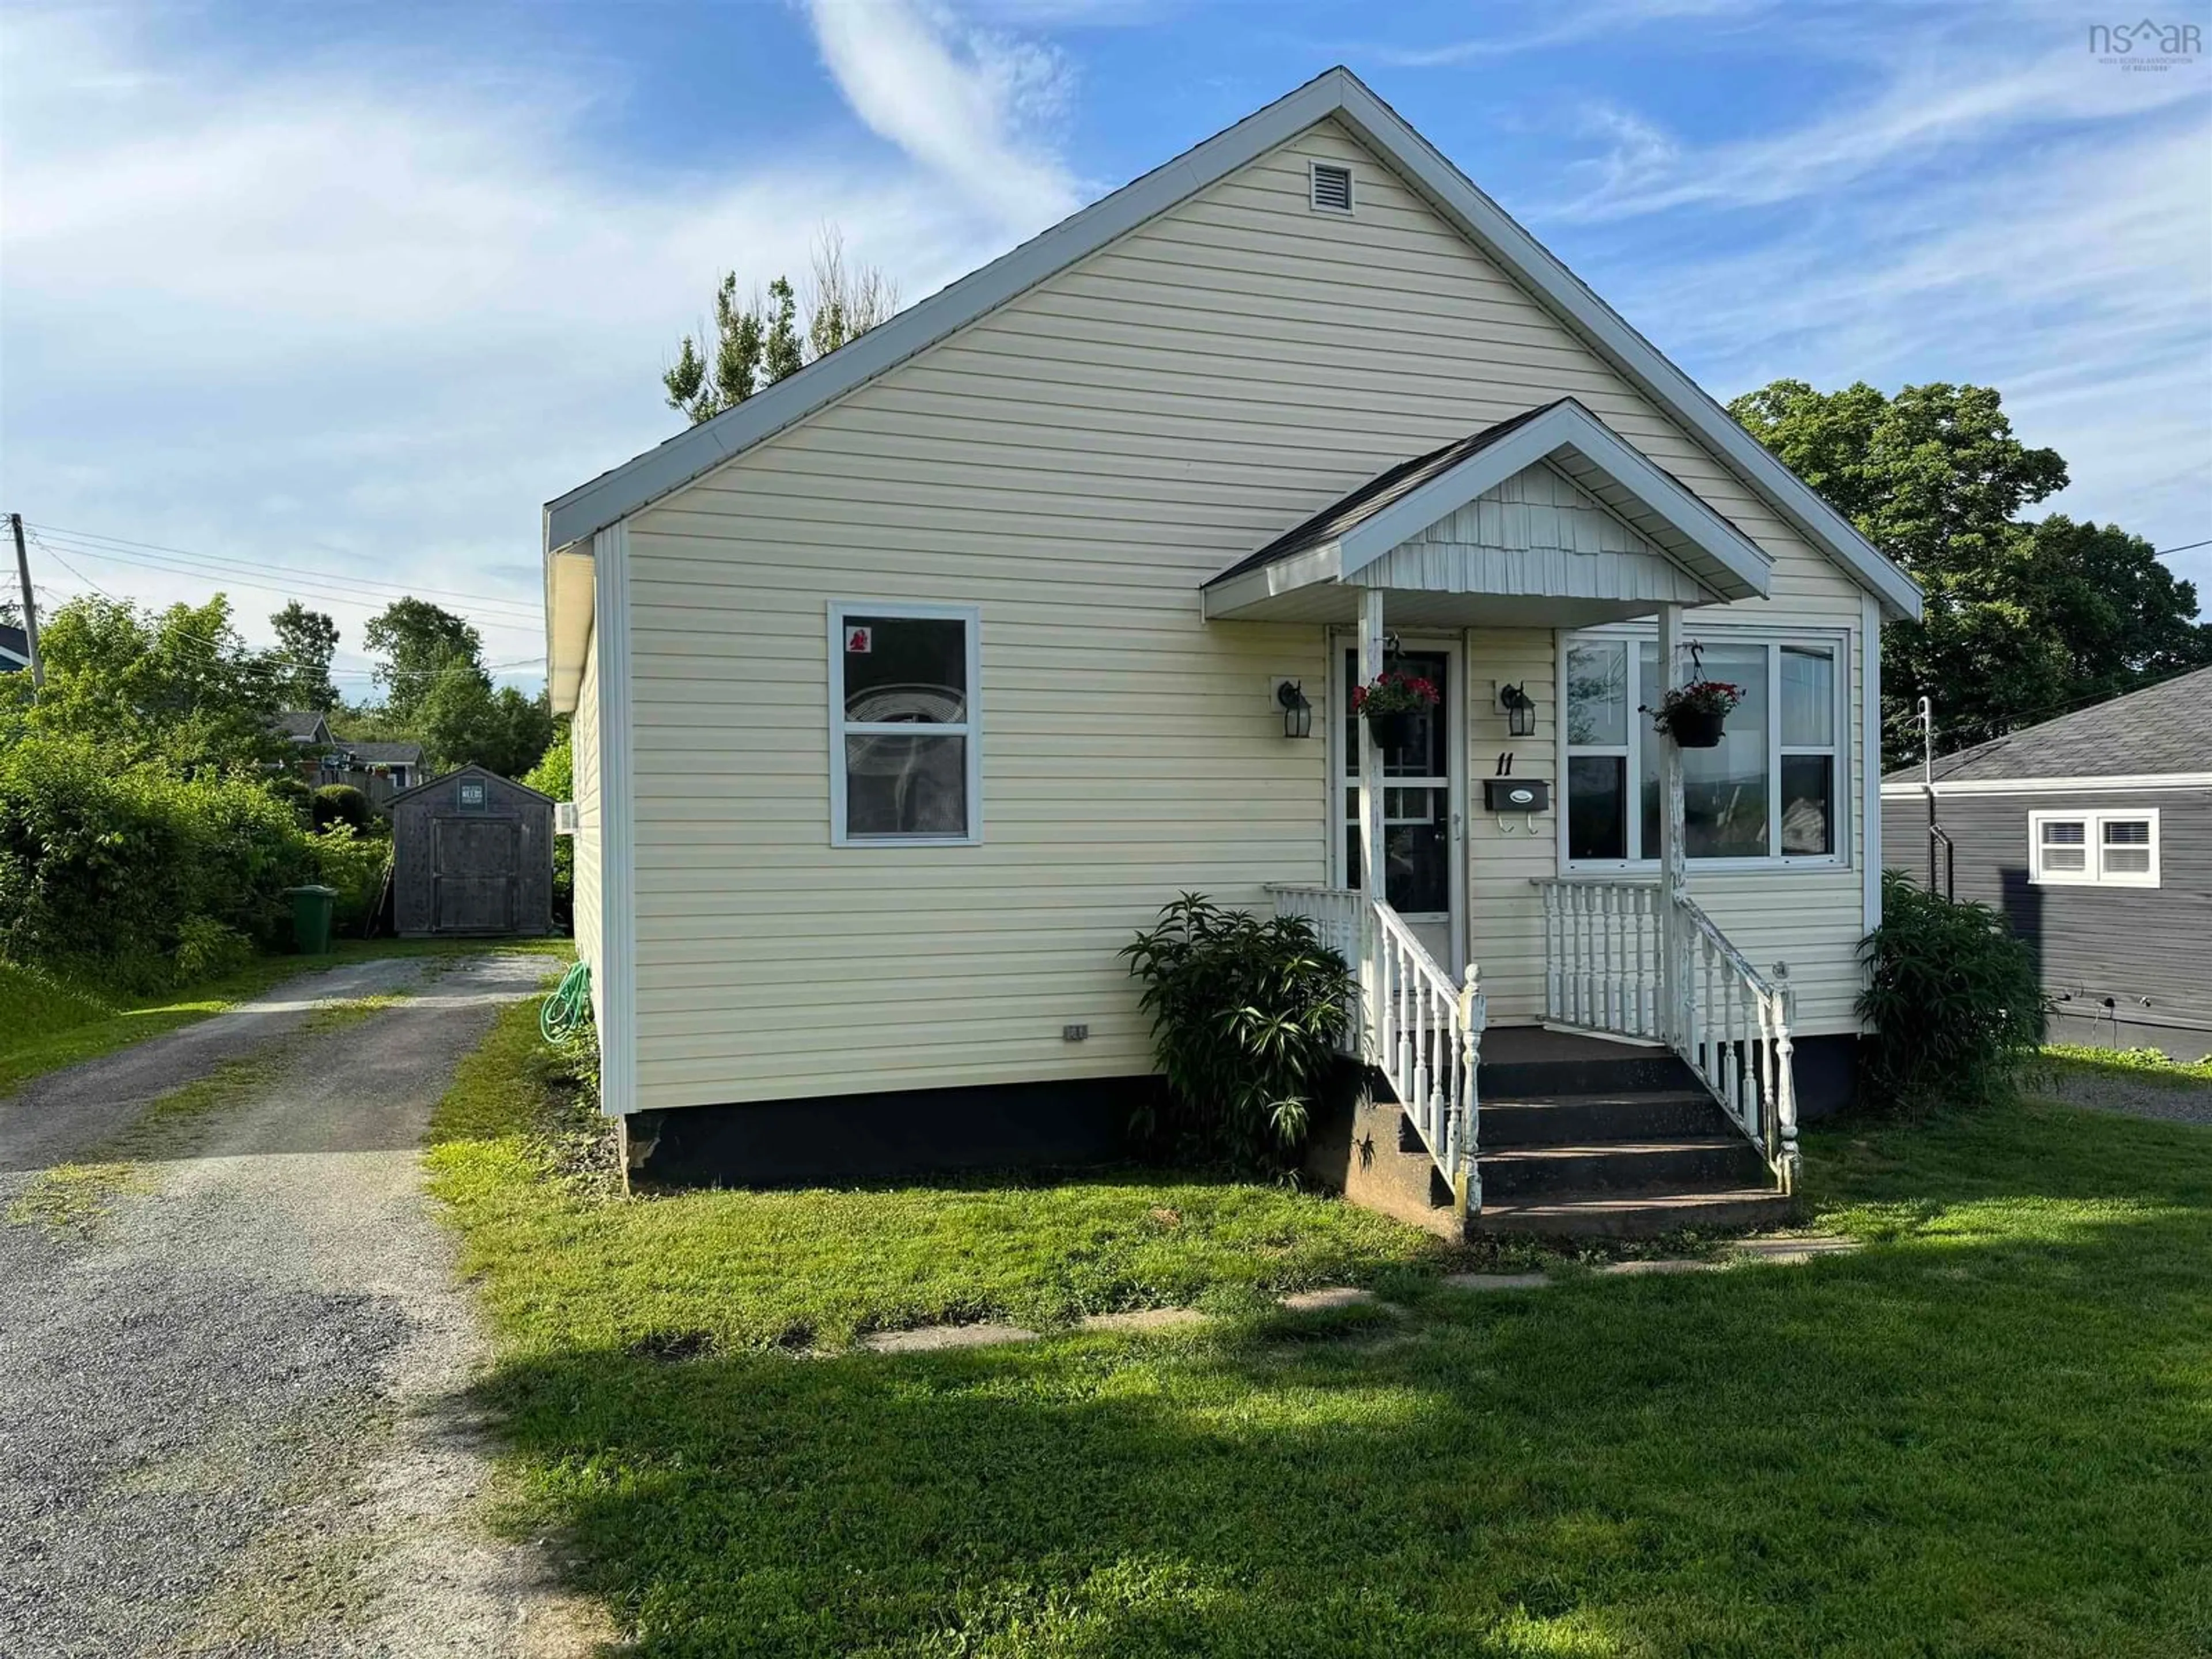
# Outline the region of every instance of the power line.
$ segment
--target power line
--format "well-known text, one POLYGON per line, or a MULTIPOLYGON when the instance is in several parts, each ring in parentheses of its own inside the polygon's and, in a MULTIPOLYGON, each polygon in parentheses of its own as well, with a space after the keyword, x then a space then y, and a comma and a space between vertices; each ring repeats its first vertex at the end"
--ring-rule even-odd
MULTIPOLYGON (((320 669, 332 678, 343 678, 374 680, 379 671, 374 669, 326 666, 318 659, 304 657, 274 648, 260 652, 241 646, 246 654, 262 661, 284 666, 320 669)), ((204 666, 212 666, 226 660, 222 647, 214 641, 179 632, 165 640, 162 648, 194 660, 204 666)), ((129 603, 94 584, 27 524, 27 536, 46 554, 109 602, 124 605, 129 603)), ((487 674, 506 670, 533 666, 545 660, 541 657, 479 665, 487 674)), ((50 592, 57 592, 45 584, 36 585, 50 592)))
POLYGON ((50 525, 41 526, 50 534, 58 534, 77 544, 93 544, 282 574, 297 574, 316 580, 392 591, 403 597, 426 594, 491 605, 531 609, 527 603, 506 596, 493 596, 454 591, 416 587, 325 571, 310 567, 248 559, 241 556, 205 553, 166 544, 152 544, 50 525))
POLYGON ((2154 556, 2159 556, 2209 547, 2212 547, 2212 538, 2175 547, 2154 550, 2154 556))

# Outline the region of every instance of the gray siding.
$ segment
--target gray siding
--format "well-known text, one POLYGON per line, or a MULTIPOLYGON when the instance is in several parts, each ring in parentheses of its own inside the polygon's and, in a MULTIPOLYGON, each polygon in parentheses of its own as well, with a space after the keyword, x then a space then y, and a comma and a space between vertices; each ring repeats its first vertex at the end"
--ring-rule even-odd
MULTIPOLYGON (((2000 908, 2037 953, 2042 980, 2062 1018, 2053 1035, 2069 1041, 2151 1044, 2181 1057, 2212 1049, 2212 790, 2157 792, 2078 793, 1940 797, 1936 821, 1956 843, 1955 896, 2000 908), (2028 824, 2031 811, 2147 809, 2160 811, 2160 884, 2157 889, 2033 884, 2029 878, 2028 824)), ((1927 816, 1924 799, 1885 798, 1882 847, 1886 863, 1927 881, 1927 816)))

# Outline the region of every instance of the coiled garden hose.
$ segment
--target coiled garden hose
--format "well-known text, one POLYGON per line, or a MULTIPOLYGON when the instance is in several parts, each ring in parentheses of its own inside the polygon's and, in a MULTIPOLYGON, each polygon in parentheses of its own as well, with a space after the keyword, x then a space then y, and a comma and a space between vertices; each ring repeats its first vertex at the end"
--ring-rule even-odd
POLYGON ((568 970, 556 988, 545 1000, 539 1012, 541 1034, 548 1043, 556 1043, 591 1017, 589 964, 579 960, 568 970))

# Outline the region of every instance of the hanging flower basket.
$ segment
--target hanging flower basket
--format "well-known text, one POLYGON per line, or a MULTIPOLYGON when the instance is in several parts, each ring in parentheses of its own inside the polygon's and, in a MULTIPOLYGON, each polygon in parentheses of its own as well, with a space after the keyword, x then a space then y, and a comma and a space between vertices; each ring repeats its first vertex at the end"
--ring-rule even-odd
POLYGON ((1654 716, 1656 729, 1668 735, 1679 748, 1709 749, 1718 746, 1723 736, 1726 715, 1742 702, 1743 688, 1718 680, 1699 680, 1667 691, 1658 708, 1644 708, 1654 716))
POLYGON ((1352 713, 1365 720, 1379 748, 1394 750, 1405 748, 1413 738, 1415 718, 1433 709, 1441 700, 1437 686, 1426 678, 1385 671, 1371 684, 1356 687, 1352 693, 1352 713))

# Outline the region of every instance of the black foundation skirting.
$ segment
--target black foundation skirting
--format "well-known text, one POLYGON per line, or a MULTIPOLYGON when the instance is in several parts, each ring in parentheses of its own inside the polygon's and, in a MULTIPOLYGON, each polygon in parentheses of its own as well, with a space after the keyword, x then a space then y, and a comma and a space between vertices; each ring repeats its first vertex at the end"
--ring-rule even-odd
POLYGON ((1855 1034, 1799 1036, 1793 1042, 1794 1073, 1799 1122, 1819 1121, 1844 1110, 1857 1099, 1862 1038, 1855 1034))
POLYGON ((914 1091, 682 1108, 633 1114, 627 1121, 631 1175, 650 1184, 674 1187, 769 1187, 847 1183, 973 1170, 1097 1165, 1125 1161, 1132 1155, 1127 1127, 1133 1105, 1160 1085, 1155 1077, 1134 1077, 914 1091))

